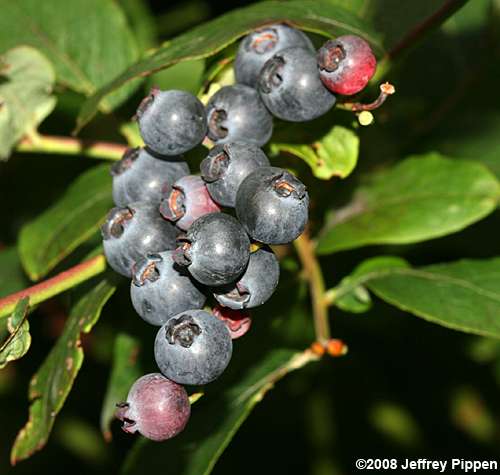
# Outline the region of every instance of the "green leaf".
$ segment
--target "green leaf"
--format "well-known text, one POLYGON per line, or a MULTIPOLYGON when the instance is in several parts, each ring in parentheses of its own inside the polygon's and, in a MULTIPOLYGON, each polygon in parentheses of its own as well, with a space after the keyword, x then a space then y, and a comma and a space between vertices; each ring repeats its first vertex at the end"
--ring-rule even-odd
POLYGON ((148 4, 142 0, 120 0, 118 2, 126 15, 139 47, 141 51, 145 51, 156 46, 157 40, 157 30, 153 14, 148 4))
POLYGON ((37 218, 23 227, 20 234, 19 243, 19 252, 24 267, 31 279, 35 280, 47 274, 50 270, 79 245, 93 235, 112 206, 111 187, 112 182, 109 172, 109 165, 105 164, 94 167, 83 173, 72 183, 59 201, 37 218))
POLYGON ((327 293, 331 302, 346 295, 358 286, 363 285, 383 300, 405 311, 446 327, 470 333, 500 338, 500 257, 482 260, 462 260, 452 263, 432 265, 419 268, 412 268, 403 259, 395 257, 377 257, 364 262, 347 278, 343 280, 339 286, 327 293))
POLYGON ((140 77, 168 67, 181 61, 205 58, 218 52, 259 25, 276 21, 287 21, 305 30, 329 36, 350 33, 359 35, 367 39, 379 54, 383 52, 379 40, 370 27, 353 14, 324 0, 294 0, 286 3, 286 8, 282 2, 274 1, 259 2, 250 6, 232 11, 193 29, 164 44, 153 54, 139 61, 101 89, 83 105, 77 123, 77 128, 81 129, 94 116, 101 101, 110 93, 134 78, 140 77))
POLYGON ((366 312, 372 308, 372 302, 370 294, 365 286, 359 285, 354 288, 349 292, 335 300, 335 305, 339 308, 344 311, 358 314, 366 312))
POLYGON ((400 268, 382 278, 366 283, 370 290, 385 301, 434 323, 465 332, 500 338, 500 258, 485 260, 464 260, 448 264, 442 264, 423 267, 418 269, 400 268))
POLYGON ((141 374, 140 369, 137 363, 137 357, 140 345, 138 340, 124 333, 120 333, 115 337, 112 371, 108 382, 108 386, 101 412, 101 430, 106 440, 110 441, 112 437, 110 428, 116 409, 117 402, 125 401, 129 390, 133 383, 141 374))
POLYGON ((391 273, 394 269, 410 267, 405 260, 398 257, 386 256, 380 256, 363 261, 351 274, 343 278, 336 287, 327 291, 326 298, 329 302, 342 310, 354 313, 362 313, 368 311, 372 307, 372 303, 370 295, 365 284, 367 282, 384 276, 391 273))
POLYGON ((206 396, 194 407, 192 417, 183 433, 175 438, 164 443, 151 443, 145 439, 139 440, 126 461, 124 474, 141 474, 147 471, 152 473, 157 470, 160 474, 165 468, 165 460, 168 460, 168 472, 180 475, 208 475, 237 431, 254 407, 273 386, 276 382, 290 372, 300 368, 318 358, 308 351, 300 353, 289 350, 275 350, 263 356, 260 362, 240 376, 240 380, 212 398, 206 396))
POLYGON ((347 177, 354 169, 357 162, 359 151, 359 137, 351 130, 342 126, 335 125, 322 137, 316 142, 310 145, 303 145, 279 143, 271 143, 271 153, 278 154, 281 152, 289 153, 298 157, 305 161, 311 168, 316 177, 327 180, 335 176, 342 178, 347 177))
MULTIPOLYGON (((87 96, 92 94, 131 64, 138 59, 138 49, 134 38, 128 28, 124 14, 113 0, 72 0, 70 4, 64 0, 15 0, 0 0, 0 51, 22 44, 30 45, 42 51, 52 62, 55 68, 58 82, 71 89, 87 96)), ((108 98, 102 105, 105 110, 122 102, 134 89, 135 85, 129 85, 117 94, 108 98)))
POLYGON ((147 79, 150 86, 156 86, 162 89, 178 89, 197 94, 202 84, 205 62, 204 60, 193 60, 178 63, 167 69, 154 74, 147 79))
POLYGON ((0 369, 4 368, 10 361, 18 360, 26 354, 29 349, 31 342, 31 336, 29 332, 29 324, 27 317, 29 302, 29 298, 26 297, 18 301, 12 316, 7 319, 7 326, 8 336, 4 342, 0 344, 0 369))
POLYGON ((0 251, 0 297, 7 295, 22 289, 25 285, 27 280, 25 276, 17 250, 15 247, 10 247, 0 251))
POLYGON ((437 154, 409 157, 390 169, 374 175, 368 184, 357 189, 352 202, 345 208, 332 213, 329 221, 319 236, 317 252, 323 254, 374 244, 404 244, 418 242, 446 235, 458 231, 488 215, 496 208, 500 194, 500 186, 496 178, 483 166, 474 162, 447 159, 437 154))
POLYGON ((70 391, 82 364, 84 356, 81 346, 81 333, 89 333, 99 318, 102 308, 114 292, 116 287, 111 278, 101 278, 95 285, 76 302, 64 327, 64 331, 35 375, 31 379, 29 390, 30 409, 28 421, 17 437, 11 452, 11 463, 14 464, 29 457, 35 452, 43 448, 47 441, 53 426, 55 418, 60 411, 70 391))
POLYGON ((55 74, 51 64, 40 52, 33 48, 26 46, 19 46, 4 53, 0 58, 1 67, 0 72, 0 159, 7 159, 13 147, 25 134, 33 133, 41 122, 51 113, 57 100, 52 95, 52 91, 55 81, 55 74))

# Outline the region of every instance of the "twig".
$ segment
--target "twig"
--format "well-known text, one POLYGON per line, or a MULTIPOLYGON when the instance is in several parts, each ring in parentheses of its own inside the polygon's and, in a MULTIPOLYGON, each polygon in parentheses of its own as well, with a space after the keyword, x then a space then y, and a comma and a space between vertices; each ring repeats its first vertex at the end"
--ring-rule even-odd
POLYGON ((93 158, 112 160, 119 160, 127 149, 126 145, 110 142, 94 141, 61 136, 35 135, 31 135, 22 139, 16 147, 16 151, 20 152, 37 153, 53 153, 71 155, 81 155, 93 158))
POLYGON ((58 274, 45 281, 0 299, 0 318, 12 313, 18 301, 25 297, 30 297, 30 306, 35 305, 52 297, 76 285, 97 275, 105 270, 106 262, 103 255, 99 255, 58 274))
POLYGON ((325 302, 325 286, 321 268, 315 254, 313 244, 308 235, 304 233, 293 242, 309 283, 313 310, 313 314, 316 337, 317 341, 325 346, 330 338, 330 330, 328 318, 328 307, 325 302))

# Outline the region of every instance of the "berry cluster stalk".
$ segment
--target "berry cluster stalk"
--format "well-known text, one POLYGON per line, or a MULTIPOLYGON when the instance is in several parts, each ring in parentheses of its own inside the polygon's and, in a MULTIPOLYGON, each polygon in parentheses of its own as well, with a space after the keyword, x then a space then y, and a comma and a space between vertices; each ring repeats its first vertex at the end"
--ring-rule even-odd
POLYGON ((320 344, 325 345, 330 338, 330 330, 328 318, 328 305, 325 298, 325 286, 322 271, 314 250, 314 246, 306 231, 294 241, 295 248, 302 264, 305 276, 309 282, 310 292, 312 302, 313 314, 316 338, 320 344))

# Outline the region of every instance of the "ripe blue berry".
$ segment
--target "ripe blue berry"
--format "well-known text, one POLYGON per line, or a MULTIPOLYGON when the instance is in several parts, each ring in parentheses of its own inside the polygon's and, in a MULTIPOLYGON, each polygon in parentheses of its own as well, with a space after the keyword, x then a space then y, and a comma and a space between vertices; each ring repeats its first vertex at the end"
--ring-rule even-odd
POLYGON ((219 306, 214 307, 212 311, 214 316, 216 317, 224 323, 228 329, 232 339, 236 339, 242 336, 248 332, 251 326, 251 317, 249 311, 239 310, 235 310, 218 305, 219 306))
POLYGON ((308 219, 308 212, 309 198, 305 186, 294 176, 287 171, 276 167, 260 167, 247 176, 238 189, 236 204, 236 213, 239 220, 249 235, 257 241, 268 244, 286 244, 297 238, 303 231, 308 219))
POLYGON ((190 416, 190 403, 186 390, 180 385, 166 378, 159 373, 152 373, 140 377, 133 385, 129 391, 126 402, 117 404, 116 416, 123 422, 122 429, 129 434, 138 432, 148 439, 155 441, 162 441, 172 438, 183 430, 190 416))
POLYGON ((327 41, 319 50, 317 59, 319 70, 321 80, 328 89, 333 92, 344 95, 353 95, 365 88, 368 82, 374 74, 376 69, 376 59, 368 43, 360 37, 353 35, 345 35, 332 40, 327 41))
POLYGON ((202 216, 190 226, 185 236, 179 236, 178 241, 179 245, 172 256, 176 263, 187 268, 192 276, 200 283, 210 286, 219 286, 228 284, 238 278, 243 272, 248 262, 249 256, 250 241, 240 223, 233 217, 224 213, 213 213, 202 216))
POLYGON ((206 311, 200 310, 190 310, 182 313, 168 320, 166 324, 160 328, 155 341, 155 360, 162 373, 168 378, 181 384, 196 385, 206 384, 216 379, 226 368, 231 358, 232 352, 232 343, 230 334, 224 323, 206 311))
POLYGON ((206 214, 220 211, 220 207, 213 200, 202 178, 194 175, 188 175, 175 182, 173 186, 167 186, 159 207, 161 215, 170 221, 175 222, 178 227, 183 230, 187 230, 196 219, 206 214))
POLYGON ((155 253, 173 249, 178 232, 174 225, 162 218, 158 210, 158 205, 146 202, 137 202, 121 208, 117 207, 112 209, 109 213, 106 221, 101 228, 104 252, 109 265, 117 272, 127 277, 131 276, 133 263, 149 253, 155 253))
POLYGON ((234 69, 237 82, 253 87, 257 85, 259 73, 264 63, 276 53, 288 47, 303 47, 314 53, 314 48, 308 37, 301 31, 283 24, 274 24, 255 30, 249 34, 241 41, 235 61, 234 69))
POLYGON ((223 87, 212 96, 207 105, 208 137, 217 144, 240 141, 259 146, 265 145, 272 135, 272 118, 259 97, 258 91, 243 84, 236 85, 223 87))
POLYGON ((315 56, 308 49, 297 47, 291 47, 277 53, 265 63, 260 73, 259 82, 259 91, 263 102, 273 115, 286 121, 299 122, 312 120, 326 113, 334 106, 336 98, 322 83, 319 77, 315 56))
POLYGON ((156 254, 151 254, 135 263, 131 288, 131 300, 136 311, 145 321, 153 325, 161 326, 171 317, 186 310, 203 308, 206 297, 193 280, 175 264, 172 258, 172 251, 166 251, 156 254))
POLYGON ((247 268, 240 278, 234 283, 228 286, 214 290, 213 295, 219 303, 232 309, 240 309, 253 308, 263 304, 269 299, 274 292, 278 284, 279 278, 279 264, 277 259, 272 250, 267 247, 263 247, 252 253, 251 252, 247 268))
POLYGON ((212 148, 207 156, 202 162, 200 166, 203 178, 207 184, 207 188, 212 198, 222 206, 235 207, 236 195, 239 186, 245 177, 257 167, 269 165, 269 160, 260 148, 241 142, 231 142, 223 145, 218 145, 212 148))
POLYGON ((113 200, 117 206, 125 206, 130 203, 140 201, 159 203, 162 195, 162 191, 168 183, 172 183, 184 176, 189 174, 189 168, 186 162, 179 157, 169 157, 159 158, 152 155, 144 148, 133 148, 126 151, 121 160, 112 165, 111 172, 113 179, 113 200))
POLYGON ((179 155, 193 148, 202 141, 206 133, 207 124, 204 106, 195 96, 185 91, 173 90, 164 91, 154 88, 149 95, 140 104, 136 114, 141 134, 146 146, 155 153, 162 155, 179 155))

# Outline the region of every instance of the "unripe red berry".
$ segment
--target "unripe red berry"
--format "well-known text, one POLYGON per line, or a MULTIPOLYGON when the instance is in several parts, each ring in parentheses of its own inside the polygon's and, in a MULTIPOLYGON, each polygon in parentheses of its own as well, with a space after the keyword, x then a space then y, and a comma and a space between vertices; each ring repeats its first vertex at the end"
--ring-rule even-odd
POLYGON ((332 40, 327 41, 318 51, 318 65, 321 79, 324 85, 332 92, 344 95, 353 95, 365 88, 368 82, 374 75, 376 68, 376 59, 368 43, 360 37, 353 35, 345 35, 332 40))

